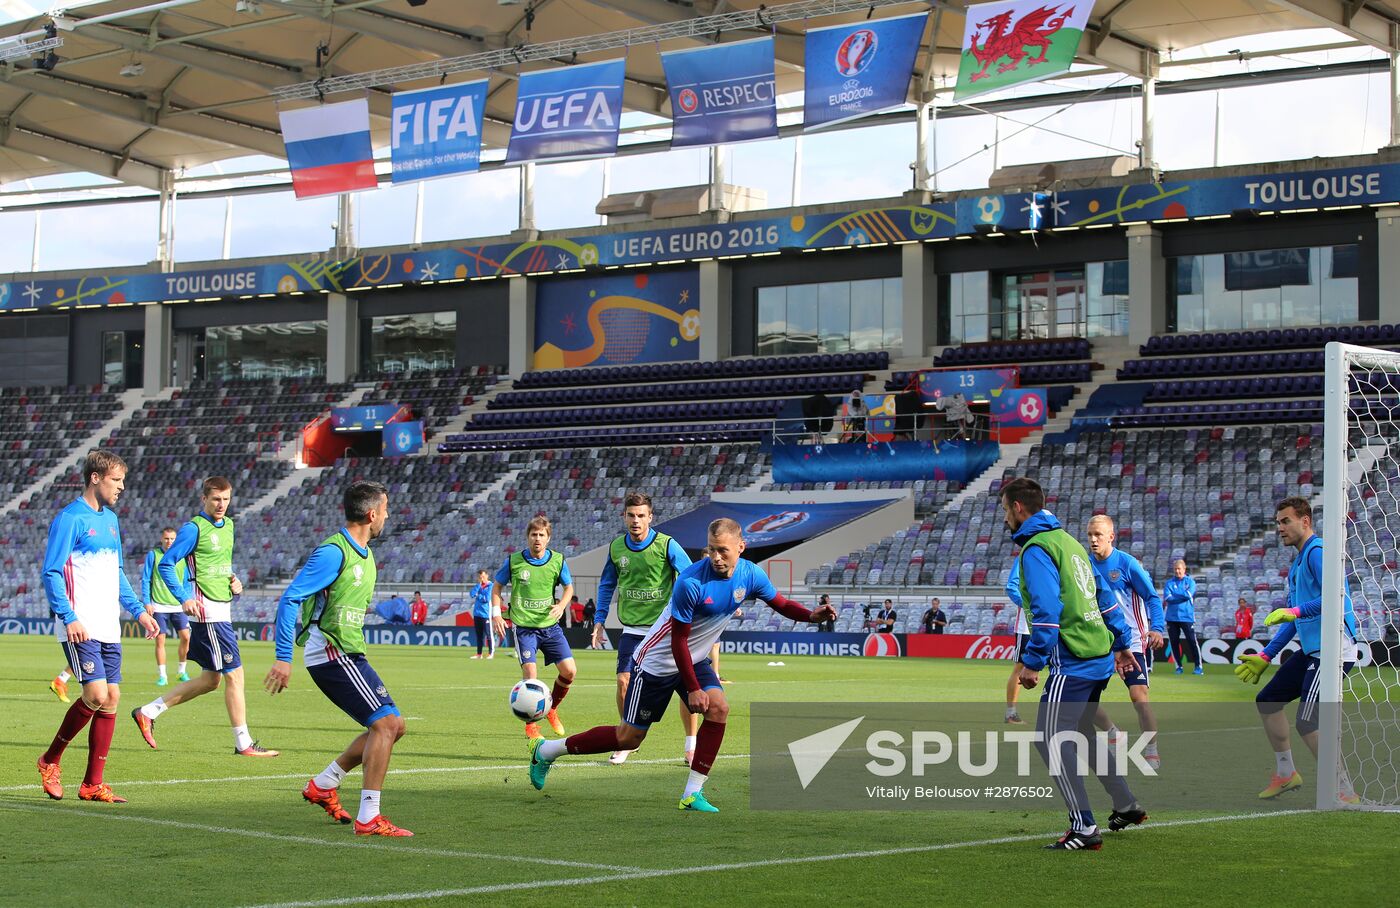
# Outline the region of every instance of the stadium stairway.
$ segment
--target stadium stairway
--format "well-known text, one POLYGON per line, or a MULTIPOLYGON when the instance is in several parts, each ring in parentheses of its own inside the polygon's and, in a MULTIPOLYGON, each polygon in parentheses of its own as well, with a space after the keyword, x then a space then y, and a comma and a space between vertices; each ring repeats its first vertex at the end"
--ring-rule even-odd
POLYGON ((138 410, 151 401, 169 400, 173 394, 174 388, 166 388, 156 395, 147 398, 140 387, 124 391, 119 397, 120 409, 109 419, 88 436, 73 446, 72 456, 61 461, 46 473, 38 477, 27 487, 15 493, 0 510, 0 517, 7 517, 19 511, 22 502, 28 501, 31 496, 44 489, 74 469, 76 461, 86 452, 98 447, 110 438, 119 427, 138 410))

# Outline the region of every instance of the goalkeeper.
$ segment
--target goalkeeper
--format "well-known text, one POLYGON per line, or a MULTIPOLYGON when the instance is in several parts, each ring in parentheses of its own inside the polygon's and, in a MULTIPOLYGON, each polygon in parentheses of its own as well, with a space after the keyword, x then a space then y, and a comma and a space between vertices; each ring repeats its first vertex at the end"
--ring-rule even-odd
MULTIPOLYGON (((1244 655, 1234 673, 1244 682, 1257 684, 1271 663, 1296 636, 1302 649, 1285 662, 1255 698, 1277 764, 1269 786, 1259 793, 1259 799, 1272 799, 1304 785, 1293 761, 1289 731, 1283 709, 1288 702, 1299 700, 1295 727, 1315 757, 1318 749, 1318 704, 1320 681, 1323 543, 1313 530, 1311 504, 1305 499, 1293 496, 1278 503, 1275 518, 1279 541, 1298 550, 1288 573, 1288 607, 1273 610, 1266 619, 1266 625, 1285 624, 1260 655, 1244 655)), ((1357 631, 1350 591, 1343 577, 1344 609, 1343 653, 1350 654, 1357 631)), ((1340 774, 1338 797, 1345 803, 1359 803, 1345 772, 1340 774)), ((1355 662, 1346 660, 1343 671, 1349 671, 1355 662)))

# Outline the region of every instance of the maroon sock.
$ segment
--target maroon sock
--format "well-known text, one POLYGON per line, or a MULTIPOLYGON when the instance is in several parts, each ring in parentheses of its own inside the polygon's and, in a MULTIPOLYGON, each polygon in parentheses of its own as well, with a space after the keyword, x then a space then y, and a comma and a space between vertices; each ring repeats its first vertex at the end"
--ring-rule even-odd
POLYGON ((97 785, 102 783, 105 766, 115 728, 115 712, 98 711, 93 718, 89 730, 89 747, 87 767, 83 782, 86 785, 97 785))
POLYGON ((88 723, 95 713, 80 698, 74 702, 66 713, 58 731, 49 748, 42 757, 45 763, 59 763, 62 755, 68 745, 88 723))
POLYGON ((552 708, 557 709, 559 705, 569 692, 571 682, 565 682, 561 679, 556 679, 552 691, 552 708))
POLYGON ((615 726, 600 726, 566 738, 565 745, 569 754, 591 754, 611 752, 620 749, 615 726))
POLYGON ((691 770, 708 775, 720 748, 725 733, 726 723, 704 720, 699 728, 697 736, 696 749, 691 762, 691 770))

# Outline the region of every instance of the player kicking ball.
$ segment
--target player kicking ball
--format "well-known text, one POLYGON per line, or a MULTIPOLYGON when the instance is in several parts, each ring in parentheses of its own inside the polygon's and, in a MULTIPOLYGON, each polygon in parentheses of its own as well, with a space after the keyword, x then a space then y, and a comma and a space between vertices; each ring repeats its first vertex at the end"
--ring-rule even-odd
POLYGON ((322 808, 333 820, 348 825, 352 818, 339 801, 338 790, 347 773, 363 764, 363 782, 358 817, 354 822, 355 835, 406 837, 414 834, 390 822, 381 812, 381 794, 393 747, 406 731, 402 715, 367 659, 363 628, 364 616, 374 597, 377 566, 368 544, 382 533, 388 509, 387 488, 378 482, 357 481, 343 495, 346 526, 315 549, 280 599, 275 622, 275 661, 265 678, 264 687, 273 696, 289 687, 294 642, 304 648, 303 662, 316 685, 337 707, 366 728, 323 772, 309 780, 302 793, 305 800, 322 808))
POLYGON ((531 740, 530 780, 535 789, 543 789, 553 761, 566 754, 600 754, 622 749, 635 750, 645 738, 651 725, 662 718, 672 695, 682 695, 690 712, 703 716, 689 775, 678 806, 680 810, 719 812, 705 797, 704 788, 723 739, 729 708, 722 686, 708 655, 735 612, 748 600, 762 600, 787 618, 812 623, 835 619, 835 610, 829 605, 811 611, 779 594, 761 568, 741 558, 745 546, 740 527, 733 519, 719 518, 708 527, 708 557, 685 569, 677 579, 669 602, 637 649, 627 690, 623 720, 618 726, 599 726, 563 740, 531 740))
MULTIPOLYGON (((509 615, 515 629, 515 648, 525 680, 538 678, 537 658, 543 655, 546 665, 556 664, 558 673, 552 691, 552 707, 546 717, 554 733, 561 735, 566 733, 556 711, 576 677, 576 663, 559 621, 573 597, 574 589, 571 573, 563 555, 548 548, 552 532, 551 522, 544 515, 536 515, 527 525, 527 551, 509 554, 496 576, 492 592, 492 629, 502 613, 501 587, 508 585, 512 588, 509 615), (555 600, 554 590, 563 586, 562 594, 555 600)), ((525 730, 528 738, 542 737, 536 723, 527 723, 525 730)))
POLYGON ((113 509, 123 491, 127 467, 120 457, 100 449, 88 455, 83 465, 84 489, 81 496, 62 510, 51 523, 42 573, 46 597, 55 620, 56 634, 73 675, 81 685, 81 697, 69 707, 50 746, 36 761, 44 793, 55 801, 63 798, 60 761, 66 748, 85 726, 89 728, 87 769, 77 794, 80 800, 124 804, 103 778, 114 730, 121 680, 121 642, 120 608, 125 608, 153 640, 157 624, 145 611, 122 570, 122 547, 117 516, 113 509))
POLYGON ((251 737, 247 725, 243 667, 231 615, 233 598, 242 592, 242 584, 233 571, 234 523, 227 515, 233 489, 228 479, 216 476, 204 480, 201 490, 202 511, 182 527, 157 566, 158 575, 191 620, 191 642, 188 656, 204 670, 195 679, 178 684, 168 693, 130 713, 148 747, 157 748, 154 732, 155 721, 167 710, 224 686, 224 697, 234 739, 234 755, 254 757, 275 757, 280 752, 263 747, 251 737), (188 577, 181 577, 177 569, 182 560, 187 565, 188 577))
MULTIPOLYGON (((615 592, 618 600, 618 618, 623 627, 617 649, 617 704, 619 716, 625 716, 625 694, 631 675, 635 652, 670 599, 676 578, 693 563, 677 541, 651 528, 654 515, 651 496, 633 490, 624 497, 623 521, 626 532, 612 541, 598 586, 593 643, 600 646, 606 638, 605 624, 615 592)), ((699 716, 686 712, 681 715, 685 738, 683 748, 684 759, 688 765, 694 754, 699 716)), ((616 765, 624 762, 632 751, 620 750, 613 753, 608 762, 616 765)), ((717 660, 712 656, 718 674, 717 660)))
MULTIPOLYGON (((1274 514, 1279 541, 1298 550, 1289 570, 1287 606, 1270 612, 1265 624, 1284 624, 1260 655, 1244 655, 1234 672, 1243 682, 1257 684, 1272 662, 1295 636, 1303 649, 1285 661, 1256 697, 1256 704, 1277 763, 1269 785, 1257 795, 1262 800, 1269 800, 1302 787, 1303 781, 1293 762, 1288 724, 1282 709, 1293 700, 1299 701, 1295 727, 1315 757, 1318 749, 1318 709, 1322 619, 1323 540, 1314 533, 1311 504, 1303 497, 1291 497, 1280 502, 1274 514)), ((1343 652, 1352 652, 1357 630, 1349 584, 1343 575, 1343 652)), ((1337 797, 1342 803, 1353 805, 1361 803, 1346 772, 1339 772, 1337 797)), ((1346 661, 1342 672, 1350 672, 1355 661, 1346 661)))

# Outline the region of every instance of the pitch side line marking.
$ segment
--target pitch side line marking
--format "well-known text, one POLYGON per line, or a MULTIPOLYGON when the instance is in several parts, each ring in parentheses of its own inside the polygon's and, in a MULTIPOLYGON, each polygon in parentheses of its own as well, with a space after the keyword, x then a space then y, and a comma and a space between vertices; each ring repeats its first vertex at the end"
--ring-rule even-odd
MULTIPOLYGON (((322 908, 401 901, 424 900, 547 888, 554 886, 580 886, 704 873, 747 870, 768 867, 942 851, 966 848, 1043 841, 1053 832, 959 842, 789 858, 779 858, 748 862, 636 871, 609 875, 556 880, 540 880, 471 887, 263 904, 254 908, 322 908)), ((1197 825, 1313 813, 1306 809, 1252 813, 1179 820, 1152 824, 1148 829, 1197 825)))
MULTIPOLYGON (((304 780, 311 776, 307 773, 259 775, 205 779, 200 778, 156 780, 118 780, 113 783, 122 789, 141 786, 161 786, 185 784, 216 784, 267 781, 304 780)), ((389 769, 387 775, 408 775, 489 771, 528 770, 529 763, 450 767, 432 767, 397 769, 389 769)), ((558 764, 554 769, 593 769, 611 766, 605 760, 592 761, 569 761, 558 764)), ((680 757, 670 759, 628 760, 627 765, 684 764, 680 757)), ((37 783, 0 787, 0 792, 32 791, 37 787, 37 783)), ((716 760, 748 759, 750 754, 719 754, 716 760)))
MULTIPOLYGON (((92 811, 84 811, 81 815, 84 819, 96 818, 238 836, 290 843, 359 850, 368 848, 382 854, 382 845, 373 845, 352 839, 342 841, 326 840, 313 837, 192 823, 158 818, 92 811)), ((586 869, 641 872, 635 867, 467 851, 406 846, 393 851, 395 855, 415 855, 456 858, 482 859, 586 869)), ((0 801, 0 810, 9 810, 52 814, 56 808, 0 801)))

